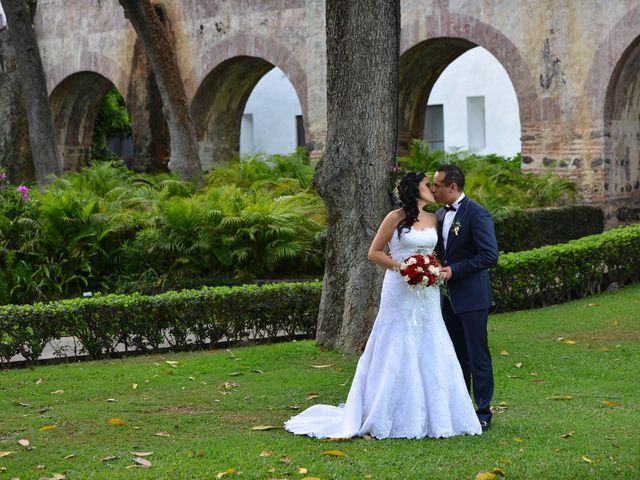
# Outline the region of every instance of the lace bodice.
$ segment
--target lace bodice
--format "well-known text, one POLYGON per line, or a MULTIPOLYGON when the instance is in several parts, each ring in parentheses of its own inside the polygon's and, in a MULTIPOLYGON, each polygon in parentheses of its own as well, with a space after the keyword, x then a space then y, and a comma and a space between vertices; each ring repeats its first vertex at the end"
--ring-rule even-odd
POLYGON ((390 253, 393 259, 400 262, 419 251, 422 253, 432 254, 437 244, 438 237, 436 227, 428 227, 424 229, 411 228, 407 230, 403 230, 402 235, 398 239, 397 229, 394 233, 389 243, 390 253))

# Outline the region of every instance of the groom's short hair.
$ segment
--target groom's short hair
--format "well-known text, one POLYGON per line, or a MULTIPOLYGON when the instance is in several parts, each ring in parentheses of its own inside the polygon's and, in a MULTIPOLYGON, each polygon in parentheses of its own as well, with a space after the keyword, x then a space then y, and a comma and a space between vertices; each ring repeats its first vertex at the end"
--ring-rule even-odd
POLYGON ((444 172, 444 178, 443 180, 444 184, 448 186, 454 183, 457 185, 459 191, 464 191, 465 178, 463 173, 460 168, 454 165, 449 164, 445 164, 440 166, 436 169, 436 172, 444 172))

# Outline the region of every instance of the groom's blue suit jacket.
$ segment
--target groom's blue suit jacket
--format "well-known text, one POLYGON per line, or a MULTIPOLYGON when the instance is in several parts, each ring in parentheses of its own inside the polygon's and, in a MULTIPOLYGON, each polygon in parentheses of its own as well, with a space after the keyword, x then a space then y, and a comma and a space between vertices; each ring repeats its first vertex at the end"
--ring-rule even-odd
POLYGON ((465 196, 456 212, 451 229, 448 235, 447 246, 445 250, 442 234, 445 212, 444 208, 437 210, 436 214, 439 222, 438 251, 444 265, 452 268, 452 277, 447 284, 449 295, 454 311, 458 313, 487 309, 491 307, 491 296, 489 274, 488 269, 496 264, 498 260, 498 250, 493 221, 491 216, 485 208, 465 196), (457 235, 453 230, 458 223, 459 227, 457 235))

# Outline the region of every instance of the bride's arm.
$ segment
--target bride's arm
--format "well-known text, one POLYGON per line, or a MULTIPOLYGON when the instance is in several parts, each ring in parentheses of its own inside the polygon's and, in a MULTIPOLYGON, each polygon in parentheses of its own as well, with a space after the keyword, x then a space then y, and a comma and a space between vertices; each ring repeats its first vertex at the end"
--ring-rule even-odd
POLYGON ((402 220, 404 212, 395 210, 387 215, 381 224, 371 244, 368 254, 368 259, 374 263, 388 269, 399 270, 400 264, 385 253, 385 248, 391 239, 398 224, 402 220))

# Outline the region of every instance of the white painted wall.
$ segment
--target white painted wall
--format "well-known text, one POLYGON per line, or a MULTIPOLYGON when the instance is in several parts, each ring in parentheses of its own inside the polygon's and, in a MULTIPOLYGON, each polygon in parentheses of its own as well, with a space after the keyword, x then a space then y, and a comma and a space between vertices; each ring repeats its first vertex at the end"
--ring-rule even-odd
MULTIPOLYGON (((485 97, 485 147, 474 151, 482 154, 495 153, 506 156, 513 156, 521 150, 519 111, 515 91, 506 71, 494 56, 482 47, 476 47, 466 52, 449 65, 438 79, 429 96, 428 105, 443 105, 444 115, 445 150, 469 149, 469 136, 468 125, 473 123, 468 117, 468 97, 485 97)), ((473 115, 479 115, 476 110, 473 115)))
POLYGON ((265 75, 256 85, 247 102, 241 127, 240 154, 251 154, 259 152, 270 154, 286 154, 294 151, 297 143, 296 120, 296 115, 301 115, 301 107, 296 91, 284 73, 276 67, 265 75))

